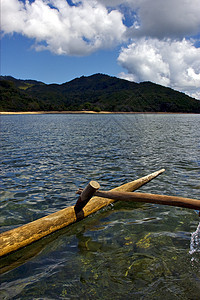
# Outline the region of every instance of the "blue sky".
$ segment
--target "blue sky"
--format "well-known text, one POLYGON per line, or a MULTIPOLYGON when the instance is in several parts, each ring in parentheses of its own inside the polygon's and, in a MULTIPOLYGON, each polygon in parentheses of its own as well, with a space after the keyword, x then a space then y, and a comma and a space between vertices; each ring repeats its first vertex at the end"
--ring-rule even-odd
POLYGON ((88 56, 78 56, 56 55, 48 51, 36 51, 32 46, 34 41, 18 34, 11 35, 13 36, 6 35, 2 40, 2 52, 1 69, 3 75, 11 75, 16 78, 25 79, 33 79, 48 83, 63 83, 83 75, 88 76, 97 73, 102 73, 113 76, 117 76, 123 69, 116 62, 119 53, 119 49, 103 50, 93 53, 88 56))
POLYGON ((184 92, 200 100, 200 0, 194 0, 81 0, 35 0, 30 1, 14 0, 1 0, 1 74, 13 76, 22 79, 33 79, 42 81, 46 83, 62 83, 83 75, 87 76, 96 73, 102 73, 137 82, 150 81, 184 92))

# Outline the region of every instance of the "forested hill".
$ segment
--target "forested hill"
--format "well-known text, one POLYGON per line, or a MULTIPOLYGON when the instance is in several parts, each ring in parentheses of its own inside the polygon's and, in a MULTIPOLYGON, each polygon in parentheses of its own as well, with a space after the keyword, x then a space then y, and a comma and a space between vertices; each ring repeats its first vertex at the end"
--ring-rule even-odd
POLYGON ((46 84, 32 80, 21 80, 8 76, 0 76, 0 91, 1 95, 0 102, 0 111, 52 111, 85 110, 123 112, 175 112, 200 113, 200 101, 192 98, 175 90, 158 85, 151 82, 136 83, 102 74, 97 74, 87 77, 83 76, 62 84, 46 84))

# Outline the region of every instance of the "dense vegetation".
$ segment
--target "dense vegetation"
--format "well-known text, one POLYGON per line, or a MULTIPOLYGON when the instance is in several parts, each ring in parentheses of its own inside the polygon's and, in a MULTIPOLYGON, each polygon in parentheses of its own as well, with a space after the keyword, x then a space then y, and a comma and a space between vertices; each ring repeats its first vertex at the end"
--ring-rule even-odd
POLYGON ((64 84, 46 84, 32 80, 20 80, 7 76, 0 76, 0 90, 1 94, 0 105, 0 111, 38 111, 42 110, 47 111, 58 110, 56 111, 71 110, 93 110, 98 112, 102 110, 106 111, 137 112, 187 112, 200 113, 200 101, 194 99, 182 93, 176 91, 150 82, 136 83, 101 74, 97 74, 87 77, 82 76, 64 84))

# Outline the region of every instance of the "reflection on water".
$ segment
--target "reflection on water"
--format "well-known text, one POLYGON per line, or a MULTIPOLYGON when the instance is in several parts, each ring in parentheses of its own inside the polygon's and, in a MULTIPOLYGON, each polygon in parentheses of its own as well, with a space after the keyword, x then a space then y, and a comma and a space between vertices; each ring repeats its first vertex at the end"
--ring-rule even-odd
MULTIPOLYGON (((199 115, 43 115, 1 116, 1 155, 2 165, 0 228, 1 232, 31 221, 75 203, 75 192, 78 187, 83 187, 91 179, 99 181, 103 189, 109 189, 148 174, 161 168, 165 168, 166 172, 141 189, 146 192, 176 195, 199 199, 199 185, 200 163, 199 131, 200 123, 199 115)), ((200 287, 200 267, 199 217, 193 210, 148 204, 126 203, 118 202, 71 226, 49 236, 0 260, 1 275, 0 298, 5 299, 131 299, 199 299, 200 287)))

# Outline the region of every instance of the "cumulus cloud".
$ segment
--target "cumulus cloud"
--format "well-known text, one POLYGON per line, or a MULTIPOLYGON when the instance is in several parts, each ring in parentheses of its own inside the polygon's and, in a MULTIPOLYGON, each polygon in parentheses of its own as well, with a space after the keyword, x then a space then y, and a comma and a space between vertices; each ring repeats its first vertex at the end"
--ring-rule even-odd
POLYGON ((119 75, 123 78, 139 82, 148 80, 186 92, 200 100, 200 49, 194 46, 199 38, 200 26, 200 0, 99 0, 28 0, 1 0, 1 6, 2 14, 1 27, 3 34, 19 33, 35 40, 34 48, 39 51, 48 50, 59 55, 87 55, 98 50, 123 45, 118 58, 118 62, 127 72, 119 75))
POLYGON ((140 41, 132 42, 127 48, 123 48, 118 58, 120 65, 128 71, 128 74, 122 73, 121 72, 120 77, 126 79, 138 82, 145 81, 151 81, 165 86, 169 86, 173 88, 190 94, 199 98, 200 94, 200 48, 196 48, 191 41, 184 39, 181 41, 172 41, 168 39, 160 41, 156 39, 149 39, 141 38, 140 41))
MULTIPOLYGON (((168 37, 177 38, 182 38, 189 35, 194 35, 198 33, 200 29, 200 4, 199 0, 169 0, 165 1, 161 0, 156 0, 152 1, 148 0, 141 0, 139 2, 138 19, 137 26, 133 25, 130 29, 129 34, 131 36, 137 36, 139 37, 144 36, 155 37, 160 39, 168 37)), ((130 1, 130 3, 133 3, 133 9, 136 1, 130 1)))
POLYGON ((162 39, 162 38, 171 37, 182 38, 188 35, 194 35, 198 33, 200 29, 200 1, 198 0, 152 0, 97 0, 106 6, 115 7, 117 6, 118 10, 123 10, 124 6, 128 7, 130 11, 136 12, 136 19, 131 20, 133 21, 132 25, 127 31, 127 35, 130 37, 140 37, 145 36, 157 38, 162 39))
POLYGON ((47 49, 57 54, 76 55, 86 55, 97 50, 114 46, 125 41, 125 35, 127 41, 132 38, 151 37, 161 39, 171 38, 181 39, 184 37, 197 34, 200 30, 200 4, 199 0, 140 0, 71 0, 72 6, 65 0, 37 0, 33 1, 7 0, 1 0, 2 18, 1 24, 3 33, 11 33, 15 32, 20 33, 37 41, 37 50, 47 49))
POLYGON ((17 0, 2 0, 2 29, 4 33, 11 33, 16 32, 35 39, 37 43, 36 50, 42 50, 47 49, 57 54, 76 55, 86 55, 103 48, 111 47, 123 41, 123 35, 126 29, 122 21, 122 14, 116 10, 108 11, 102 4, 95 1, 73 1, 76 5, 70 6, 66 0, 36 0, 32 3, 28 1, 24 3, 17 0))

